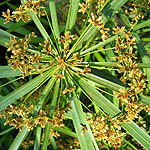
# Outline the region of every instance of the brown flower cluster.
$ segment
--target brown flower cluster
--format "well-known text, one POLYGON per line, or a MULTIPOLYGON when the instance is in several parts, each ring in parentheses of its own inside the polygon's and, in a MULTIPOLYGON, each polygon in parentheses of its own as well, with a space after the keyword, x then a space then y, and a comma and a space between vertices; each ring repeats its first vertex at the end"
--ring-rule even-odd
POLYGON ((86 74, 91 72, 91 68, 88 68, 88 66, 85 66, 83 69, 83 71, 78 71, 77 74, 81 75, 86 74))
POLYGON ((102 37, 103 41, 107 39, 109 37, 109 33, 107 32, 109 32, 109 28, 105 28, 105 26, 104 28, 105 24, 102 20, 102 18, 101 14, 98 14, 94 15, 96 14, 91 14, 91 18, 88 19, 88 23, 89 22, 99 29, 99 30, 102 35, 102 37))
POLYGON ((87 12, 88 14, 88 11, 93 12, 95 12, 100 13, 100 9, 102 8, 106 1, 107 0, 85 0, 85 3, 78 4, 80 5, 79 13, 80 12, 84 13, 83 14, 87 12))
POLYGON ((145 75, 138 67, 137 63, 136 62, 137 59, 135 55, 133 49, 134 44, 135 46, 135 40, 136 39, 132 38, 131 30, 127 31, 124 31, 124 35, 121 36, 121 35, 116 39, 115 52, 119 55, 115 57, 118 62, 119 72, 120 74, 121 72, 122 77, 120 78, 122 82, 126 85, 126 89, 125 90, 121 89, 120 91, 121 93, 122 94, 118 95, 118 98, 127 103, 132 103, 137 102, 138 98, 138 94, 143 92, 146 87, 145 79, 146 81, 145 75))
POLYGON ((32 54, 32 53, 28 51, 30 39, 37 36, 32 32, 31 34, 25 36, 25 38, 21 39, 19 39, 15 37, 10 37, 10 42, 6 44, 8 47, 8 51, 11 51, 11 56, 8 60, 9 64, 11 64, 14 70, 15 69, 19 69, 21 72, 23 76, 28 75, 33 72, 35 71, 39 71, 41 72, 40 57, 38 54, 32 54))
POLYGON ((66 109, 56 109, 55 112, 54 118, 52 119, 49 118, 48 115, 49 114, 48 111, 46 111, 40 110, 37 116, 33 116, 32 111, 33 113, 33 105, 30 105, 28 106, 24 104, 21 104, 17 106, 13 105, 10 105, 6 108, 4 109, 2 114, 0 114, 0 117, 4 117, 5 121, 6 120, 5 124, 10 124, 8 125, 13 126, 20 130, 21 130, 23 126, 26 126, 29 131, 31 130, 38 125, 39 125, 43 128, 45 128, 46 124, 47 123, 51 123, 53 127, 62 127, 64 126, 63 121, 63 115, 68 111, 69 107, 66 109))
POLYGON ((133 38, 132 37, 131 31, 132 27, 131 28, 129 31, 125 31, 124 28, 124 27, 121 28, 124 30, 118 29, 114 29, 115 32, 118 31, 116 30, 124 32, 124 35, 121 35, 116 39, 115 52, 119 55, 115 57, 118 62, 119 72, 121 75, 121 80, 124 84, 125 85, 125 89, 120 89, 120 93, 117 93, 117 97, 120 101, 120 105, 122 106, 124 105, 125 106, 124 111, 124 113, 121 117, 120 115, 118 119, 121 123, 122 121, 127 122, 129 122, 133 120, 134 119, 139 117, 138 113, 143 109, 144 109, 148 108, 143 104, 139 104, 138 101, 139 99, 138 94, 141 93, 143 94, 146 88, 146 82, 145 84, 146 77, 145 73, 141 72, 143 71, 139 69, 137 63, 137 59, 135 55, 133 47, 135 44, 135 39, 133 38))
POLYGON ((45 15, 44 8, 42 5, 42 3, 45 1, 43 0, 27 0, 25 3, 25 4, 20 5, 19 8, 18 8, 14 11, 13 11, 11 16, 10 11, 8 8, 6 12, 3 12, 2 16, 5 18, 5 23, 8 23, 10 21, 16 20, 17 23, 20 20, 24 20, 22 21, 26 22, 31 20, 29 13, 29 11, 32 11, 40 17, 40 16, 44 16, 45 15))
POLYGON ((75 86, 71 87, 69 87, 65 88, 62 92, 62 96, 63 96, 67 93, 69 93, 70 96, 71 94, 71 93, 74 89, 75 91, 75 86))
POLYGON ((22 104, 18 106, 13 105, 9 105, 6 109, 5 107, 3 114, 1 114, 1 117, 4 117, 5 121, 6 120, 5 124, 10 124, 8 125, 13 126, 20 130, 21 130, 23 126, 26 126, 29 131, 33 129, 33 127, 38 126, 36 125, 41 125, 41 127, 45 128, 45 122, 49 120, 44 111, 41 110, 37 116, 33 118, 31 113, 33 108, 33 105, 27 106, 23 104, 22 104))
MULTIPOLYGON (((56 108, 55 110, 55 114, 53 118, 54 119, 51 119, 47 117, 49 113, 48 109, 44 111, 45 110, 41 111, 41 109, 39 113, 36 117, 33 118, 33 122, 35 122, 35 124, 32 128, 38 125, 39 125, 43 128, 45 128, 46 124, 47 123, 51 123, 52 127, 49 135, 49 141, 48 143, 50 146, 51 142, 51 138, 54 137, 56 138, 56 142, 60 148, 65 145, 66 147, 65 143, 59 143, 61 142, 60 133, 59 133, 53 129, 56 127, 64 127, 64 125, 63 120, 66 118, 63 118, 64 114, 70 109, 70 105, 69 103, 66 107, 61 109, 62 108, 56 108)), ((30 148, 28 147, 34 144, 34 141, 31 139, 26 139, 22 144, 22 146, 26 149, 30 148)), ((44 138, 44 133, 43 131, 42 137, 40 143, 42 146, 44 138)), ((30 116, 32 115, 31 113, 30 116)), ((1 115, 4 116, 6 115, 1 115)))
POLYGON ((79 53, 77 52, 73 54, 73 59, 70 60, 69 59, 68 64, 72 66, 77 64, 78 62, 82 62, 83 60, 83 58, 80 58, 79 53))
POLYGON ((129 9, 125 9, 125 12, 126 14, 131 16, 132 18, 132 22, 136 21, 136 23, 139 19, 143 19, 149 12, 150 4, 150 0, 139 0, 137 1, 132 1, 131 3, 131 1, 127 3, 129 9))
POLYGON ((24 149, 28 149, 28 147, 34 144, 34 140, 27 140, 29 141, 25 141, 20 145, 22 145, 24 149))
POLYGON ((42 46, 42 52, 46 54, 46 56, 52 54, 52 49, 50 40, 45 40, 43 45, 43 43, 39 43, 40 46, 42 46))
POLYGON ((75 39, 74 35, 71 35, 70 31, 68 31, 63 35, 65 36, 61 36, 59 41, 61 42, 63 46, 63 50, 64 52, 68 52, 69 50, 69 46, 74 39, 75 41, 75 39))
POLYGON ((58 64, 57 63, 58 68, 60 68, 64 70, 68 68, 69 65, 75 65, 78 63, 76 62, 80 62, 84 59, 80 58, 79 59, 79 55, 78 53, 74 53, 72 57, 73 57, 72 59, 68 59, 67 61, 66 56, 67 54, 70 50, 70 46, 73 40, 74 41, 76 39, 75 36, 70 34, 70 31, 67 31, 64 35, 60 37, 60 40, 59 40, 62 45, 62 52, 63 52, 62 56, 60 56, 56 57, 57 62, 58 64))
POLYGON ((94 137, 98 140, 96 141, 101 141, 103 140, 108 143, 110 147, 112 146, 116 149, 117 149, 122 145, 123 141, 123 139, 125 132, 122 132, 122 129, 119 124, 120 124, 120 121, 115 119, 114 120, 109 117, 110 116, 104 116, 106 117, 97 115, 95 116, 91 117, 93 118, 88 118, 88 121, 92 128, 92 130, 94 137))
POLYGON ((86 12, 88 13, 89 17, 88 22, 92 24, 99 29, 99 30, 102 35, 102 39, 105 40, 109 37, 109 28, 105 28, 105 26, 104 28, 105 24, 102 20, 101 12, 101 8, 102 8, 106 1, 107 0, 98 1, 100 0, 93 0, 95 1, 90 0, 86 0, 86 3, 84 3, 80 4, 81 9, 79 9, 79 12, 82 12, 84 14, 86 12))

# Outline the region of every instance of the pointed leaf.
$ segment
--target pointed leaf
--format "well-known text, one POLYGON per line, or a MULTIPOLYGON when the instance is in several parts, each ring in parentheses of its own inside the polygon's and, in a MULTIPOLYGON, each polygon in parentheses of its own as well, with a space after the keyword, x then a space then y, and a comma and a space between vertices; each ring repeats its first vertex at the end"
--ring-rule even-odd
POLYGON ((59 29, 57 17, 56 10, 55 1, 53 0, 49 0, 49 4, 52 21, 52 24, 54 31, 57 41, 59 41, 59 35, 60 37, 59 33, 60 35, 59 30, 59 29))
POLYGON ((105 112, 106 112, 112 117, 113 117, 120 113, 121 112, 118 108, 113 105, 113 103, 112 103, 99 92, 86 81, 82 78, 74 74, 72 74, 72 77, 77 85, 80 87, 81 87, 81 88, 86 95, 90 98, 90 100, 94 101, 99 107, 103 108, 105 112))
POLYGON ((110 81, 111 80, 107 80, 105 79, 92 74, 84 74, 86 75, 82 75, 88 79, 93 81, 104 86, 109 89, 120 92, 120 89, 124 89, 124 87, 120 85, 110 81))
POLYGON ((23 141, 25 136, 27 136, 28 132, 29 133, 27 129, 27 127, 23 127, 23 128, 18 134, 9 148, 9 150, 17 150, 23 141))
POLYGON ((66 27, 66 31, 67 31, 70 30, 68 31, 72 30, 75 24, 76 19, 79 6, 79 4, 80 0, 71 0, 71 2, 68 15, 66 27))
POLYGON ((82 124, 85 125, 85 122, 83 116, 82 117, 83 113, 80 109, 81 105, 79 107, 79 103, 78 105, 77 102, 76 98, 72 97, 74 98, 71 97, 71 102, 72 110, 71 115, 72 113, 72 118, 74 125, 78 138, 78 139, 80 143, 81 149, 92 150, 94 150, 95 149, 93 144, 92 141, 93 140, 90 140, 89 132, 87 132, 83 133, 82 128, 82 124))
POLYGON ((44 138, 41 150, 47 150, 48 143, 49 139, 50 131, 52 126, 51 123, 49 123, 45 126, 47 127, 44 129, 44 138))
POLYGON ((40 149, 40 145, 41 133, 41 128, 42 127, 38 126, 36 128, 36 134, 34 146, 34 150, 39 150, 40 149))
POLYGON ((0 78, 6 78, 10 77, 21 76, 22 75, 20 71, 18 70, 14 70, 10 67, 12 66, 0 66, 0 78))
POLYGON ((9 105, 13 103, 18 99, 26 94, 36 87, 42 80, 43 79, 44 79, 49 72, 49 71, 45 72, 44 71, 43 75, 40 75, 33 79, 17 89, 6 96, 0 101, 0 111, 9 105))

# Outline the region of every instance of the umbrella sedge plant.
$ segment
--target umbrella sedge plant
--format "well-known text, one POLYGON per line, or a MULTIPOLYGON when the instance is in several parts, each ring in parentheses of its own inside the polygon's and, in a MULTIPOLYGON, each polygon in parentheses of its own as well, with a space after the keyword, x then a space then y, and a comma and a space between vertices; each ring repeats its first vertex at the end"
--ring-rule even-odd
MULTIPOLYGON (((0 104, 0 114, 1 130, 0 135, 2 138, 0 148, 12 150, 23 149, 45 150, 48 149, 81 149, 85 150, 116 149, 150 149, 150 141, 148 120, 150 111, 149 107, 150 71, 150 61, 147 51, 150 43, 147 43, 143 46, 140 36, 149 31, 144 29, 149 26, 148 16, 150 3, 148 0, 130 1, 126 0, 122 1, 114 0, 87 0, 83 1, 77 0, 66 1, 42 0, 22 0, 20 6, 12 11, 8 8, 2 15, 3 28, 0 29, 0 44, 7 49, 7 66, 0 66, 1 89, 0 104), (6 138, 10 139, 7 145, 6 138)), ((8 1, 0 3, 2 5, 15 6, 8 1)))

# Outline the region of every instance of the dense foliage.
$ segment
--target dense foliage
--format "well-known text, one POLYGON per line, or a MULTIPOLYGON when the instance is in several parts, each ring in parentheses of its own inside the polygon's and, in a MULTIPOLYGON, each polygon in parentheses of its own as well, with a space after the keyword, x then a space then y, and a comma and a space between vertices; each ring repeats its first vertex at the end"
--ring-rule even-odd
POLYGON ((149 18, 150 12, 150 0, 144 0, 83 0, 24 0, 13 2, 8 0, 0 2, 0 6, 6 6, 0 18, 0 44, 2 47, 2 60, 0 68, 0 137, 0 149, 4 150, 31 149, 37 150, 56 149, 81 149, 85 150, 114 149, 150 149, 150 138, 149 134, 150 122, 150 60, 149 56, 150 44, 149 32, 150 22, 149 18))

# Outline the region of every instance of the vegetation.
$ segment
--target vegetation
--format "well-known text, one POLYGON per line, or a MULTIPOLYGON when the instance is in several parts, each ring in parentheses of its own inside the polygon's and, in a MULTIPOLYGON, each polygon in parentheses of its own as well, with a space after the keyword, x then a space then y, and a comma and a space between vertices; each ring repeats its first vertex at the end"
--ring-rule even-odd
POLYGON ((138 150, 145 149, 150 150, 150 93, 150 60, 149 56, 150 44, 149 30, 150 24, 150 0, 144 0, 83 0, 24 0, 13 2, 6 0, 0 3, 0 6, 5 6, 0 19, 0 43, 2 52, 2 59, 0 69, 0 137, 0 150, 35 149, 33 150, 60 149, 66 150, 75 149, 91 150, 128 149, 138 150))

